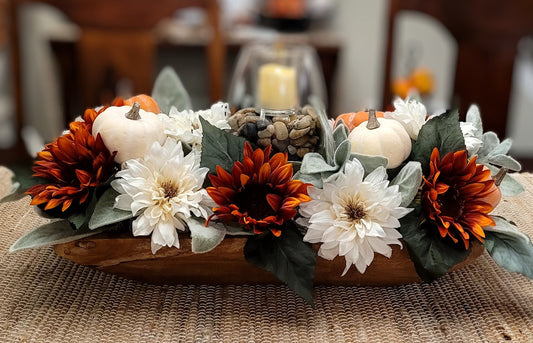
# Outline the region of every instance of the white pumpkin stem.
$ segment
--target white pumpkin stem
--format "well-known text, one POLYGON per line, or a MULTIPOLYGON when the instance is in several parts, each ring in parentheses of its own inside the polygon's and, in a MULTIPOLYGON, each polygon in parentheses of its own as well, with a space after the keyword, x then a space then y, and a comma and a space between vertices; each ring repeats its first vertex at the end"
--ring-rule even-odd
POLYGON ((125 117, 132 120, 137 120, 141 119, 141 117, 139 113, 140 108, 140 104, 138 102, 134 102, 133 106, 132 106, 131 110, 126 113, 125 117))
POLYGON ((369 118, 367 123, 366 128, 370 130, 376 129, 380 127, 380 124, 378 120, 377 119, 375 111, 376 113, 376 111, 372 109, 371 108, 368 112, 369 114, 369 118))
POLYGON ((508 169, 504 167, 503 166, 493 178, 495 182, 495 185, 499 187, 501 183, 506 175, 508 171, 508 169))

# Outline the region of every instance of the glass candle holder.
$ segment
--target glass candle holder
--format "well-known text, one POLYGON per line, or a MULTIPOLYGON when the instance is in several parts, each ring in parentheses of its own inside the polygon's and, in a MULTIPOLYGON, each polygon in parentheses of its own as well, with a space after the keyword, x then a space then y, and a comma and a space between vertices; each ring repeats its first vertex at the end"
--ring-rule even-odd
POLYGON ((315 49, 307 45, 278 43, 261 44, 257 43, 245 46, 240 52, 232 79, 228 96, 230 104, 238 109, 252 107, 264 115, 287 115, 294 114, 302 106, 308 103, 311 96, 315 96, 323 102, 327 103, 324 79, 321 67, 315 49))

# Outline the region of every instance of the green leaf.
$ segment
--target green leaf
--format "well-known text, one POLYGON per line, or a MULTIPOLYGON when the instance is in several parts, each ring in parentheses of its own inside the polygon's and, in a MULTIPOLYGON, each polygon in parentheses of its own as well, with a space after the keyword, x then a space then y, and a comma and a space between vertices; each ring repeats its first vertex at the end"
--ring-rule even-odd
POLYGON ((226 233, 226 229, 224 225, 211 222, 209 226, 205 226, 205 221, 199 218, 192 218, 192 217, 185 220, 191 233, 191 249, 193 253, 205 253, 212 250, 221 243, 224 238, 226 233))
POLYGON ((482 137, 482 141, 483 143, 482 148, 478 151, 478 155, 484 157, 490 154, 500 143, 498 136, 494 132, 490 131, 489 132, 485 132, 482 137))
POLYGON ((339 146, 342 142, 348 139, 349 134, 349 130, 342 119, 336 124, 335 130, 334 128, 333 133, 333 135, 335 146, 339 146))
POLYGON ((309 98, 309 104, 314 108, 319 120, 321 130, 320 141, 320 145, 319 150, 320 154, 324 156, 327 163, 329 164, 333 164, 336 145, 333 136, 333 130, 329 122, 328 117, 326 113, 325 106, 319 97, 315 95, 311 95, 309 98))
POLYGON ((303 242, 302 237, 297 231, 297 229, 292 226, 285 226, 280 237, 276 237, 269 233, 262 235, 249 236, 244 248, 244 254, 247 261, 256 266, 271 272, 279 279, 311 305, 313 304, 312 290, 316 261, 316 254, 309 244, 303 242))
POLYGON ((224 226, 226 230, 226 235, 235 236, 249 236, 254 235, 253 230, 248 229, 235 223, 226 223, 222 222, 220 223, 216 223, 224 226))
POLYGON ((305 183, 309 183, 318 188, 322 188, 323 184, 322 178, 321 174, 305 174, 300 171, 295 174, 294 173, 293 179, 296 179, 301 181, 305 183))
POLYGON ((500 143, 489 152, 489 156, 493 155, 497 155, 501 154, 506 155, 509 151, 512 145, 512 140, 508 138, 509 139, 506 139, 500 143))
POLYGON ((407 247, 410 257, 414 264, 418 274, 424 281, 428 282, 446 274, 450 268, 467 258, 471 250, 465 250, 461 242, 457 244, 450 243, 447 239, 440 237, 437 226, 434 223, 427 221, 420 223, 420 210, 416 209, 404 217, 400 221, 402 226, 398 229, 402 235, 407 247))
POLYGON ((460 127, 458 114, 457 110, 450 110, 445 113, 430 119, 423 125, 415 142, 412 148, 411 159, 420 162, 425 176, 429 171, 429 165, 431 154, 434 148, 438 148, 441 158, 448 153, 466 149, 463 135, 460 127))
POLYGON ((351 145, 350 141, 346 140, 345 140, 335 149, 334 158, 334 162, 338 169, 343 166, 348 159, 350 155, 351 149, 351 145))
POLYGON ((126 211, 114 208, 115 199, 119 194, 117 191, 110 187, 102 194, 102 196, 98 200, 95 206, 94 212, 92 214, 89 221, 89 228, 92 230, 108 225, 120 222, 128 219, 133 218, 133 213, 129 211, 126 211))
POLYGON ((201 159, 201 166, 209 168, 211 173, 216 173, 216 166, 218 165, 227 171, 231 172, 233 166, 235 161, 242 161, 245 139, 219 129, 212 125, 200 116, 200 120, 203 131, 201 159))
MULTIPOLYGON (((503 196, 515 196, 520 194, 525 191, 524 187, 509 174, 506 174, 499 187, 501 192, 503 196)), ((491 171, 492 176, 496 175, 499 170, 500 169, 496 167, 491 165, 486 165, 491 171)))
POLYGON ((386 157, 377 155, 368 155, 357 153, 351 153, 349 158, 350 160, 357 159, 362 165, 365 171, 365 176, 371 173, 372 171, 381 166, 386 167, 388 163, 388 159, 386 157))
POLYGON ((40 184, 46 183, 45 179, 34 177, 32 176, 33 172, 31 169, 32 164, 28 163, 24 163, 19 165, 7 166, 13 172, 12 181, 13 187, 10 193, 1 199, 0 203, 15 201, 20 199, 27 195, 24 193, 31 187, 35 185, 40 184))
POLYGON ((192 108, 190 96, 185 89, 178 75, 172 68, 167 66, 161 70, 155 81, 152 92, 152 96, 158 104, 162 112, 168 114, 172 106, 176 107, 180 111, 192 108))
POLYGON ((533 279, 533 246, 528 236, 517 230, 516 226, 508 222, 504 219, 500 217, 493 217, 496 223, 496 227, 484 227, 486 235, 484 242, 485 247, 494 260, 502 267, 512 272, 517 272, 533 279))
POLYGON ((415 197, 422 182, 422 169, 420 163, 415 161, 410 161, 404 166, 395 178, 391 181, 390 185, 398 185, 402 196, 402 201, 400 205, 403 207, 407 207, 411 203, 415 197))
POLYGON ((103 231, 103 229, 97 230, 91 230, 86 226, 78 230, 74 230, 70 223, 65 220, 58 220, 43 225, 29 232, 20 238, 10 247, 9 251, 13 252, 25 249, 35 248, 53 245, 72 241, 94 235, 103 231))
POLYGON ((482 121, 480 113, 478 106, 473 104, 469 108, 466 115, 466 121, 472 123, 475 128, 477 129, 475 133, 475 137, 481 140, 483 132, 482 121))
POLYGON ((89 199, 90 199, 87 205, 77 212, 71 213, 73 214, 68 215, 66 219, 78 230, 84 226, 88 226, 87 225, 94 211, 97 201, 95 192, 93 191, 89 199))
POLYGON ((507 155, 501 154, 494 154, 490 153, 488 157, 487 162, 491 164, 501 167, 504 167, 510 170, 515 171, 520 171, 521 169, 521 164, 513 158, 507 155))
POLYGON ((306 174, 312 174, 319 173, 327 171, 334 171, 338 170, 338 167, 329 165, 319 153, 308 153, 303 156, 302 165, 299 172, 306 174))

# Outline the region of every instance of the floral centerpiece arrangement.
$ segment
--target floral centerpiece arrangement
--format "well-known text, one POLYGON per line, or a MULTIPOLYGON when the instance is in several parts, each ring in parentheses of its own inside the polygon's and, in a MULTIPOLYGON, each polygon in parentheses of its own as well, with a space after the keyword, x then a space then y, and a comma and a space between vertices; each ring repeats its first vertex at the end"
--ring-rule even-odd
POLYGON ((533 246, 529 238, 504 218, 491 214, 503 195, 516 195, 524 189, 506 171, 520 171, 520 164, 509 156, 510 140, 500 141, 492 131, 483 133, 480 113, 476 105, 470 108, 464 122, 460 122, 458 112, 453 110, 437 115, 428 115, 423 104, 415 99, 396 99, 393 112, 365 111, 353 114, 358 120, 344 116, 329 122, 320 104, 312 104, 319 116, 320 144, 318 151, 306 153, 300 161, 290 161, 286 152, 276 151, 271 145, 261 148, 232 132, 228 120, 231 114, 228 104, 216 103, 209 110, 195 112, 186 108, 190 102, 174 71, 166 69, 158 77, 152 96, 137 96, 127 100, 117 99, 109 106, 86 110, 83 116, 72 123, 62 136, 45 146, 35 159, 30 177, 21 172, 15 175, 15 190, 3 200, 15 200, 29 193, 37 211, 53 220, 21 237, 12 247, 11 251, 67 242, 107 231, 125 231, 134 236, 150 236, 152 253, 157 254, 162 247, 180 248, 180 238, 190 234, 193 253, 204 253, 213 249, 228 235, 248 236, 243 252, 247 261, 271 272, 306 300, 312 302, 312 288, 317 256, 329 260, 341 255, 346 260, 345 275, 352 267, 362 274, 372 264, 375 253, 391 258, 393 244, 407 249, 420 277, 427 282, 438 278, 469 255, 474 244, 483 244, 495 261, 503 267, 533 278, 533 246))

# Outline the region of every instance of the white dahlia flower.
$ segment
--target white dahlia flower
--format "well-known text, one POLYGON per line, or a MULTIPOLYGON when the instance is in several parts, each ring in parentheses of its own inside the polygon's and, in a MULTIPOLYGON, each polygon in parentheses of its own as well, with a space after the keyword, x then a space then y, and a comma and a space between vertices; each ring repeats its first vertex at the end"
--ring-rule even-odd
POLYGON ((416 140, 418 136, 419 131, 426 121, 427 111, 424 105, 418 101, 408 97, 404 100, 398 97, 394 100, 393 104, 395 108, 394 112, 386 112, 383 117, 394 119, 401 123, 408 133, 411 139, 416 140))
POLYGON ((123 169, 116 174, 117 178, 111 185, 120 194, 116 197, 114 207, 123 210, 132 212, 134 216, 139 216, 132 222, 132 231, 134 236, 146 236, 151 235, 152 254, 164 246, 173 246, 180 248, 177 231, 186 229, 185 219, 192 215, 207 218, 209 209, 209 197, 202 187, 208 168, 200 168, 198 154, 195 150, 184 157, 181 142, 168 138, 162 147, 157 141, 151 147, 149 151, 143 158, 129 160, 124 163, 123 169))
POLYGON ((196 150, 201 150, 202 134, 202 129, 199 117, 201 116, 211 124, 216 127, 223 130, 231 128, 227 120, 230 113, 228 103, 218 102, 213 104, 210 109, 195 112, 191 110, 178 111, 175 107, 172 107, 169 114, 165 119, 165 133, 169 136, 177 140, 189 145, 196 150))
POLYGON ((308 230, 303 240, 313 243, 322 243, 319 250, 318 255, 326 259, 331 260, 338 256, 345 256, 346 266, 342 275, 344 276, 353 263, 359 272, 363 273, 373 260, 375 251, 389 258, 392 253, 391 244, 397 244, 401 246, 399 239, 401 235, 397 229, 400 225, 399 219, 408 213, 413 209, 401 207, 401 195, 397 185, 389 186, 385 168, 379 167, 363 179, 364 170, 358 159, 346 163, 344 170, 335 180, 324 182, 323 189, 309 187, 307 191, 312 201, 300 204, 300 213, 305 217, 309 218, 308 230))

